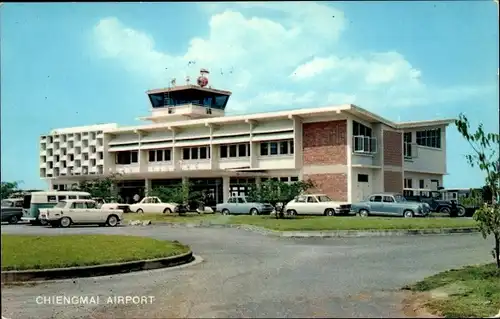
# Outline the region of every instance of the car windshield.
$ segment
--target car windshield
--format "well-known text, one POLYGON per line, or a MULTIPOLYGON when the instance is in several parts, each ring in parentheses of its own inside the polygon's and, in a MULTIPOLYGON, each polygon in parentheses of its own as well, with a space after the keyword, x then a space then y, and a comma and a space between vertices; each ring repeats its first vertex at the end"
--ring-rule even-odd
POLYGON ((58 208, 64 208, 66 206, 66 202, 65 201, 61 201, 59 202, 53 207, 58 208))
POLYGON ((394 195, 394 197, 397 203, 398 202, 403 202, 408 201, 401 195, 394 195))
POLYGON ((14 202, 12 201, 7 200, 3 200, 1 203, 1 207, 14 207, 14 202))
POLYGON ((329 202, 333 200, 329 197, 325 195, 320 195, 322 196, 317 196, 317 197, 320 203, 321 202, 329 202))

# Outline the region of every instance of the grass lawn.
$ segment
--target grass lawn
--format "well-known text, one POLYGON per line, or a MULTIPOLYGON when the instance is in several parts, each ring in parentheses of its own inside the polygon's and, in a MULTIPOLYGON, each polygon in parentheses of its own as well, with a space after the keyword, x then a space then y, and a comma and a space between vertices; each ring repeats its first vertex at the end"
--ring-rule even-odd
POLYGON ((46 269, 51 268, 78 266, 83 266, 157 258, 172 256, 188 252, 190 248, 177 242, 165 241, 139 237, 129 236, 103 235, 68 235, 46 236, 2 235, 2 270, 46 269))
POLYGON ((145 213, 143 214, 132 213, 128 213, 124 215, 126 223, 131 220, 151 220, 153 224, 155 221, 159 221, 185 223, 199 222, 205 220, 211 220, 221 216, 220 214, 212 214, 214 213, 209 214, 187 213, 186 215, 180 216, 177 214, 145 213))
POLYGON ((500 308, 500 270, 496 269, 496 265, 492 264, 477 266, 470 266, 460 269, 447 271, 427 278, 422 281, 408 287, 411 290, 417 292, 434 292, 434 296, 440 296, 430 300, 426 305, 428 309, 443 316, 451 318, 489 317, 497 314, 500 308))
POLYGON ((388 218, 370 217, 366 218, 354 217, 335 217, 299 216, 295 218, 285 219, 277 219, 273 216, 232 216, 227 223, 232 224, 245 224, 259 226, 266 228, 280 231, 319 230, 376 230, 399 229, 425 229, 448 228, 473 227, 477 225, 475 221, 470 219, 454 218, 388 218))

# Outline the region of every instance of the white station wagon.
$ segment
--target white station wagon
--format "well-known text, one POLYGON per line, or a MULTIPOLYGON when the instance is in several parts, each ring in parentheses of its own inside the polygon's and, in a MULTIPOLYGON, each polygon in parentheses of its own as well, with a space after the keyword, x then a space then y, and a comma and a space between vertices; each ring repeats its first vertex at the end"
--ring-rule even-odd
POLYGON ((123 214, 122 210, 108 209, 98 209, 96 201, 90 200, 64 200, 66 201, 61 201, 52 208, 45 211, 43 218, 53 227, 61 227, 65 228, 75 224, 97 224, 100 226, 106 226, 115 227, 121 222, 123 214))

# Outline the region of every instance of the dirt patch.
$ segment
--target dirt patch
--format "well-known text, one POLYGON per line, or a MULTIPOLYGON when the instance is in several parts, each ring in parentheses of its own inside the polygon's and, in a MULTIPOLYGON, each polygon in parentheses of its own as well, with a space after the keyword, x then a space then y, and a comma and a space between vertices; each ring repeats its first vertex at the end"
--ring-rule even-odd
POLYGON ((407 297, 403 301, 403 312, 406 316, 410 317, 425 318, 443 318, 443 316, 436 314, 431 313, 429 309, 427 309, 426 305, 428 301, 429 301, 433 298, 431 293, 427 292, 417 293, 413 293, 409 292, 407 297))

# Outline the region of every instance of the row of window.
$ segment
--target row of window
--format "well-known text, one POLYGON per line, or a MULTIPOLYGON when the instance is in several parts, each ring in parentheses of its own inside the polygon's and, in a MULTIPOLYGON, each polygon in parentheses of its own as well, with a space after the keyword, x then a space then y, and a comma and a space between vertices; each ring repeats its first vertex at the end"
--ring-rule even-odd
MULTIPOLYGON (((412 189, 413 187, 413 179, 409 178, 405 178, 404 181, 404 188, 407 188, 412 189)), ((424 179, 419 179, 419 186, 418 188, 422 189, 426 188, 425 181, 424 179)), ((439 180, 436 180, 432 179, 431 182, 431 184, 435 184, 436 187, 439 187, 439 180)))
POLYGON ((285 140, 287 141, 273 142, 261 142, 260 145, 260 155, 263 156, 290 155, 294 155, 294 144, 293 140, 285 140))
POLYGON ((436 129, 421 131, 417 131, 416 134, 416 142, 418 145, 430 147, 435 148, 441 148, 441 130, 442 129, 438 128, 436 129))

